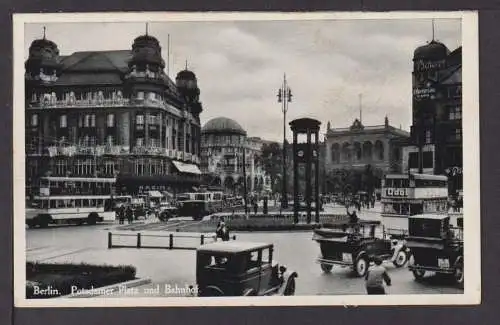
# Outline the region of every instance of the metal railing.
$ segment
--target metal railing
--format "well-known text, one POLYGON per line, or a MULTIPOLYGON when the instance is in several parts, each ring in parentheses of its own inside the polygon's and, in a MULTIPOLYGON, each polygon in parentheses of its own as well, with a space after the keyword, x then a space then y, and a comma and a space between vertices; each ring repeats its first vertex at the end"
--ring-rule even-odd
MULTIPOLYGON (((208 234, 198 234, 194 235, 188 234, 158 234, 130 233, 116 233, 108 232, 108 249, 117 248, 143 248, 158 249, 196 250, 199 246, 217 241, 216 235, 208 234), (194 246, 176 245, 175 239, 196 239, 199 244, 198 246, 194 246), (134 244, 117 244, 113 242, 113 239, 118 237, 135 237, 136 239, 134 244), (146 238, 158 238, 169 239, 164 245, 163 242, 159 245, 149 245, 144 243, 146 238)), ((237 236, 234 236, 230 239, 235 240, 237 236)))

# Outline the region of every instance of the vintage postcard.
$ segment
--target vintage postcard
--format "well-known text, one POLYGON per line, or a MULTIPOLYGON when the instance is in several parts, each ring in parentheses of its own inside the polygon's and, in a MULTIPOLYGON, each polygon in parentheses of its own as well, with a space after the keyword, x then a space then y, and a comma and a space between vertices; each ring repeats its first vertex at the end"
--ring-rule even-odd
POLYGON ((478 24, 477 12, 293 13, 159 13, 14 14, 14 163, 15 303, 17 307, 157 306, 390 305, 479 304, 481 296, 479 174, 478 24))

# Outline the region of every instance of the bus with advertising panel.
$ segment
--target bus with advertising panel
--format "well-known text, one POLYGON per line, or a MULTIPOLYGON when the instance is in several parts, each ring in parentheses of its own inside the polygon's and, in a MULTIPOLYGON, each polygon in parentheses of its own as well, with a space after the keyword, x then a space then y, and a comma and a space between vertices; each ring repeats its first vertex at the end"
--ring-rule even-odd
POLYGON ((86 223, 93 224, 104 221, 114 221, 116 217, 115 210, 116 206, 113 196, 114 192, 115 178, 85 178, 63 177, 42 177, 39 182, 38 190, 36 194, 27 201, 26 210, 26 224, 30 227, 40 226, 45 227, 51 224, 73 223, 80 224, 86 223))
POLYGON ((387 232, 394 234, 399 233, 406 234, 408 230, 408 220, 409 216, 424 214, 448 214, 448 181, 446 176, 423 174, 389 174, 385 176, 382 182, 381 202, 382 204, 382 220, 387 232))

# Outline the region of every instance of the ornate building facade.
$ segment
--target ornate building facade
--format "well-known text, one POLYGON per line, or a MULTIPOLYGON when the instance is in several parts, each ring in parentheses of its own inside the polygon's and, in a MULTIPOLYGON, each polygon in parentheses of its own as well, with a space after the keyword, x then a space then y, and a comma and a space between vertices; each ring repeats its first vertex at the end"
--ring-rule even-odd
POLYGON ((247 137, 247 132, 235 121, 231 119, 223 117, 219 117, 209 120, 203 127, 201 133, 201 169, 206 179, 207 184, 213 186, 220 186, 229 192, 242 194, 244 181, 244 175, 243 164, 245 159, 245 172, 247 180, 247 189, 252 192, 259 192, 267 188, 270 182, 264 170, 260 159, 263 142, 260 138, 252 137, 247 137), (245 152, 245 158, 242 156, 245 152))
POLYGON ((141 187, 156 189, 180 188, 194 186, 200 183, 199 157, 200 147, 200 115, 202 108, 199 98, 200 92, 195 74, 187 69, 178 73, 174 83, 164 72, 165 65, 158 40, 150 35, 141 35, 134 40, 131 49, 116 51, 102 51, 76 52, 67 56, 60 55, 56 44, 45 38, 33 41, 29 49, 29 56, 25 64, 26 177, 28 189, 40 176, 116 177, 122 189, 131 192, 139 192, 141 187))
POLYGON ((461 46, 452 52, 442 43, 432 40, 431 42, 414 50, 413 87, 413 125, 411 129, 411 138, 408 145, 403 149, 403 171, 420 172, 448 176, 451 195, 461 190, 463 186, 462 177, 462 78, 462 51, 461 46))
MULTIPOLYGON (((390 125, 387 116, 383 125, 365 126, 357 118, 349 128, 331 128, 330 123, 327 126, 327 131, 322 152, 324 156, 324 172, 326 175, 342 170, 364 170, 369 164, 379 179, 386 173, 399 171, 401 168, 401 143, 409 139, 409 133, 401 129, 396 128, 390 125)), ((328 191, 328 183, 326 186, 328 191)))

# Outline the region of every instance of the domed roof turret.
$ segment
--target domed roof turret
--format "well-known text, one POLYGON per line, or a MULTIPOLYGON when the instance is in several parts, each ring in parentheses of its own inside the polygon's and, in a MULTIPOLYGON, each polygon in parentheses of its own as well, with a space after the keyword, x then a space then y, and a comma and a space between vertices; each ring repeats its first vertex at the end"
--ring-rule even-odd
POLYGON ((142 35, 134 39, 132 46, 132 58, 129 63, 129 66, 146 64, 155 65, 159 66, 162 70, 165 66, 165 63, 161 55, 161 47, 158 40, 154 37, 147 34, 146 35, 142 35))
POLYGON ((240 124, 232 119, 224 117, 218 117, 212 119, 205 123, 203 127, 201 132, 204 134, 228 134, 247 135, 246 131, 242 128, 240 124))
POLYGON ((426 45, 421 46, 417 48, 414 52, 413 60, 423 59, 428 60, 438 60, 446 58, 450 52, 448 48, 442 43, 433 40, 426 45))
POLYGON ((178 73, 176 77, 176 84, 178 88, 190 89, 194 89, 197 88, 197 79, 195 74, 186 68, 178 73))
POLYGON ((29 56, 26 62, 25 66, 27 71, 31 73, 39 73, 40 69, 46 70, 46 72, 52 73, 53 70, 57 70, 61 65, 60 63, 59 50, 56 43, 45 38, 45 35, 42 39, 38 39, 33 41, 30 46, 29 51, 29 56))
POLYGON ((190 80, 197 80, 196 75, 191 71, 186 69, 179 72, 176 77, 176 81, 177 79, 190 80))

